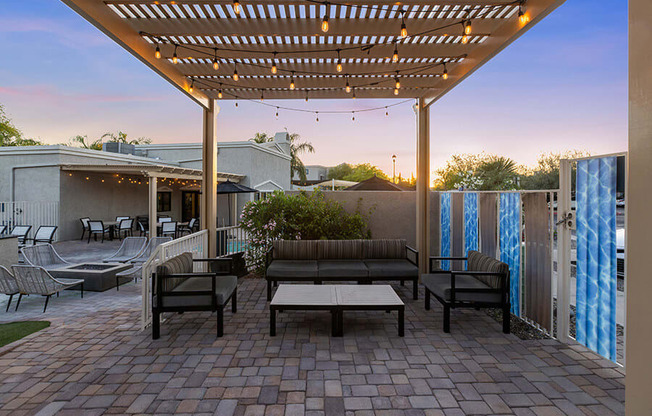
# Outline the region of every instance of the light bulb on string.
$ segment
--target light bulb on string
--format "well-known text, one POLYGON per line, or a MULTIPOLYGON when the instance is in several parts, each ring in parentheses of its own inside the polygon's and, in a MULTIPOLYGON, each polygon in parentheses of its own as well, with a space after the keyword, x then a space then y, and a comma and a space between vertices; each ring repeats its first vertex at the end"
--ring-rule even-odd
POLYGON ((399 95, 399 90, 400 89, 396 88, 394 90, 394 95, 399 95))
POLYGON ((468 20, 464 22, 464 31, 465 35, 470 35, 472 32, 472 27, 471 20, 468 20))
POLYGON ((342 72, 343 68, 341 62, 340 54, 340 50, 338 48, 337 54, 338 56, 336 68, 337 72, 342 72))
POLYGON ((307 103, 309 100, 308 91, 306 91, 306 95, 305 100, 307 103))
POLYGON ((172 59, 173 64, 177 64, 178 62, 177 50, 177 46, 175 43, 174 51, 172 59))
POLYGON ((279 116, 279 107, 276 107, 276 111, 275 116, 277 120, 279 116))
POLYGON ((398 52, 397 45, 395 44, 394 52, 392 57, 392 61, 393 63, 397 63, 399 61, 399 57, 398 52))
POLYGON ((316 116, 316 122, 319 122, 318 112, 315 112, 316 116))
POLYGON ((217 48, 215 48, 214 51, 213 70, 217 70, 219 69, 219 65, 217 57, 217 48))
POLYGON ((156 59, 160 59, 161 57, 161 53, 160 48, 158 44, 158 43, 156 44, 155 57, 156 59))
POLYGON ((289 86, 291 90, 294 90, 295 89, 294 76, 294 71, 293 71, 291 76, 290 85, 291 86, 289 86))
POLYGON ((355 119, 355 113, 356 112, 352 111, 352 120, 354 123, 355 119))
POLYGON ((237 82, 239 80, 239 76, 237 70, 237 63, 238 62, 234 63, 234 71, 232 76, 233 80, 237 82))
POLYGON ((193 93, 194 89, 194 78, 191 78, 191 83, 189 87, 189 92, 192 93, 193 93))
POLYGON ((395 87, 396 89, 400 89, 401 88, 401 84, 398 76, 398 70, 397 72, 397 76, 395 78, 395 87))
POLYGON ((468 35, 464 34, 463 33, 462 40, 462 44, 468 44, 469 40, 469 39, 468 35))
POLYGON ((236 14, 239 14, 240 12, 241 7, 239 1, 237 0, 233 0, 233 9, 236 14))
POLYGON ((388 110, 387 107, 385 107, 386 111, 385 112, 385 116, 386 116, 390 115, 388 114, 388 110))
POLYGON ((264 101, 264 93, 263 91, 265 90, 261 90, 261 94, 260 99, 261 102, 264 101))
POLYGON ((218 91, 218 98, 221 99, 223 98, 223 93, 221 87, 218 91))
POLYGON ((447 68, 445 62, 444 64, 444 68, 443 72, 442 77, 444 80, 447 80, 449 75, 448 74, 447 68))
POLYGON ((329 5, 330 4, 326 3, 325 4, 326 9, 325 14, 322 20, 321 27, 322 32, 326 33, 329 29, 329 5))
POLYGON ((347 77, 346 86, 345 84, 345 89, 346 93, 350 93, 351 92, 351 88, 347 77))
POLYGON ((525 25, 529 23, 530 19, 529 15, 526 13, 524 3, 523 1, 519 6, 519 11, 518 16, 519 22, 521 25, 525 25))
POLYGON ((238 107, 238 103, 236 98, 235 105, 236 109, 238 107))
POLYGON ((352 92, 352 99, 356 99, 355 88, 356 87, 353 87, 352 92))
POLYGON ((406 26, 404 19, 405 10, 402 10, 401 14, 402 18, 401 28, 400 33, 401 37, 405 38, 406 36, 407 38, 408 34, 406 26))
POLYGON ((276 52, 275 51, 273 55, 274 57, 272 61, 272 65, 271 70, 272 74, 276 74, 277 72, 276 59, 275 61, 276 56, 276 52))

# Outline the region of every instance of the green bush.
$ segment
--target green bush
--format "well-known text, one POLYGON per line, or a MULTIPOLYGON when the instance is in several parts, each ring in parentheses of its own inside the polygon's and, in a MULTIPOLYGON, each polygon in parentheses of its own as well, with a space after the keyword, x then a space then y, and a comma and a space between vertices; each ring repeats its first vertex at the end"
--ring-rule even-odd
POLYGON ((332 240, 355 239, 367 239, 371 237, 367 222, 367 218, 359 209, 354 213, 347 213, 341 203, 326 199, 323 193, 316 191, 310 194, 303 192, 292 195, 287 195, 282 192, 276 192, 267 198, 247 203, 243 209, 241 217, 241 227, 249 233, 248 264, 255 265, 260 271, 264 266, 264 257, 272 242, 279 239, 290 240, 304 239, 309 240, 327 239, 332 240))

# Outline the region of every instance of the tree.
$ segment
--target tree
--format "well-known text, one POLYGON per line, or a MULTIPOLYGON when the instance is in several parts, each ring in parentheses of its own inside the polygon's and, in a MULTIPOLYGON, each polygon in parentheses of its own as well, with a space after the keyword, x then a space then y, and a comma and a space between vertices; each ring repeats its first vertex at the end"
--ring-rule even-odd
MULTIPOLYGON (((539 155, 535 168, 526 169, 525 173, 520 176, 520 185, 522 189, 534 190, 547 189, 559 189, 559 165, 561 159, 571 159, 581 157, 590 156, 589 152, 577 150, 572 150, 560 153, 543 153, 539 155)), ((572 179, 576 176, 572 174, 572 179)))
POLYGON ((72 146, 77 145, 82 148, 94 150, 102 150, 102 140, 100 139, 91 142, 87 142, 88 138, 87 135, 81 136, 83 135, 77 135, 70 140, 69 145, 72 146))
POLYGON ((5 114, 4 106, 0 105, 0 146, 24 146, 43 145, 43 143, 37 140, 24 138, 23 133, 18 128, 14 126, 12 120, 5 114))
POLYGON ((270 136, 266 133, 256 133, 254 137, 248 140, 256 143, 261 144, 263 143, 272 142, 274 138, 270 136))
POLYGON ((512 159, 500 156, 482 153, 478 154, 461 154, 453 155, 444 167, 436 171, 438 177, 435 181, 435 188, 442 190, 449 190, 461 188, 475 190, 507 190, 516 189, 517 185, 517 164, 512 159))
POLYGON ((291 144, 290 146, 291 160, 291 178, 296 173, 301 181, 306 181, 306 169, 304 164, 298 155, 305 153, 314 153, 314 148, 312 144, 304 141, 300 143, 300 134, 294 133, 289 135, 291 144))
POLYGON ((115 142, 119 143, 135 145, 144 144, 151 144, 151 139, 143 137, 138 138, 129 140, 127 134, 121 131, 116 132, 118 133, 106 133, 102 135, 100 141, 107 137, 109 138, 108 142, 115 142))
POLYGON ((330 169, 328 174, 328 178, 331 179, 359 182, 372 178, 374 176, 384 179, 388 179, 388 176, 376 166, 368 163, 353 165, 347 163, 343 163, 330 169))

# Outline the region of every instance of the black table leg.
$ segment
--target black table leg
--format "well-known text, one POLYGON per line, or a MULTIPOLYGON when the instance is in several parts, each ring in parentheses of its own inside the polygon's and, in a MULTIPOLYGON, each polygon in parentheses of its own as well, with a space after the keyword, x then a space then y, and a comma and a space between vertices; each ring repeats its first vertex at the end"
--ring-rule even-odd
POLYGON ((417 278, 413 280, 413 298, 414 300, 418 300, 418 278, 417 278))
POLYGON ((337 310, 336 313, 337 319, 337 323, 336 328, 337 326, 337 331, 335 335, 333 336, 339 337, 343 337, 343 310, 337 310))
POLYGON ((270 309, 270 336, 275 336, 276 334, 276 310, 271 308, 270 309))
POLYGON ((272 294, 271 296, 272 290, 272 282, 271 280, 267 280, 267 301, 271 301, 272 299, 272 294))
POLYGON ((398 335, 401 337, 405 336, 404 335, 404 307, 400 307, 398 311, 398 335))

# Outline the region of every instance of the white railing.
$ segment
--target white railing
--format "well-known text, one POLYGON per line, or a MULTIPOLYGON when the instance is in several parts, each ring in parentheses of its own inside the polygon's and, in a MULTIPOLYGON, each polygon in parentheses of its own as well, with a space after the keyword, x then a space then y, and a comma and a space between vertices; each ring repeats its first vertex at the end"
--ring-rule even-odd
MULTIPOLYGON (((193 258, 206 258, 208 254, 208 230, 202 230, 195 233, 162 244, 156 248, 150 257, 142 266, 142 305, 141 326, 143 331, 151 322, 152 281, 151 276, 157 266, 167 260, 177 255, 187 252, 193 253, 193 258)), ((198 270, 202 269, 204 265, 201 263, 195 266, 198 270)))
POLYGON ((222 227, 217 229, 217 252, 218 256, 222 256, 240 252, 247 252, 249 247, 249 242, 250 238, 249 233, 239 226, 229 226, 227 227, 222 227))
MULTIPOLYGON (((33 236, 38 227, 47 225, 52 226, 59 226, 59 201, 0 201, 0 225, 7 225, 8 233, 15 225, 32 225, 29 237, 33 236)), ((55 240, 56 242, 58 233, 55 233, 55 240)))

